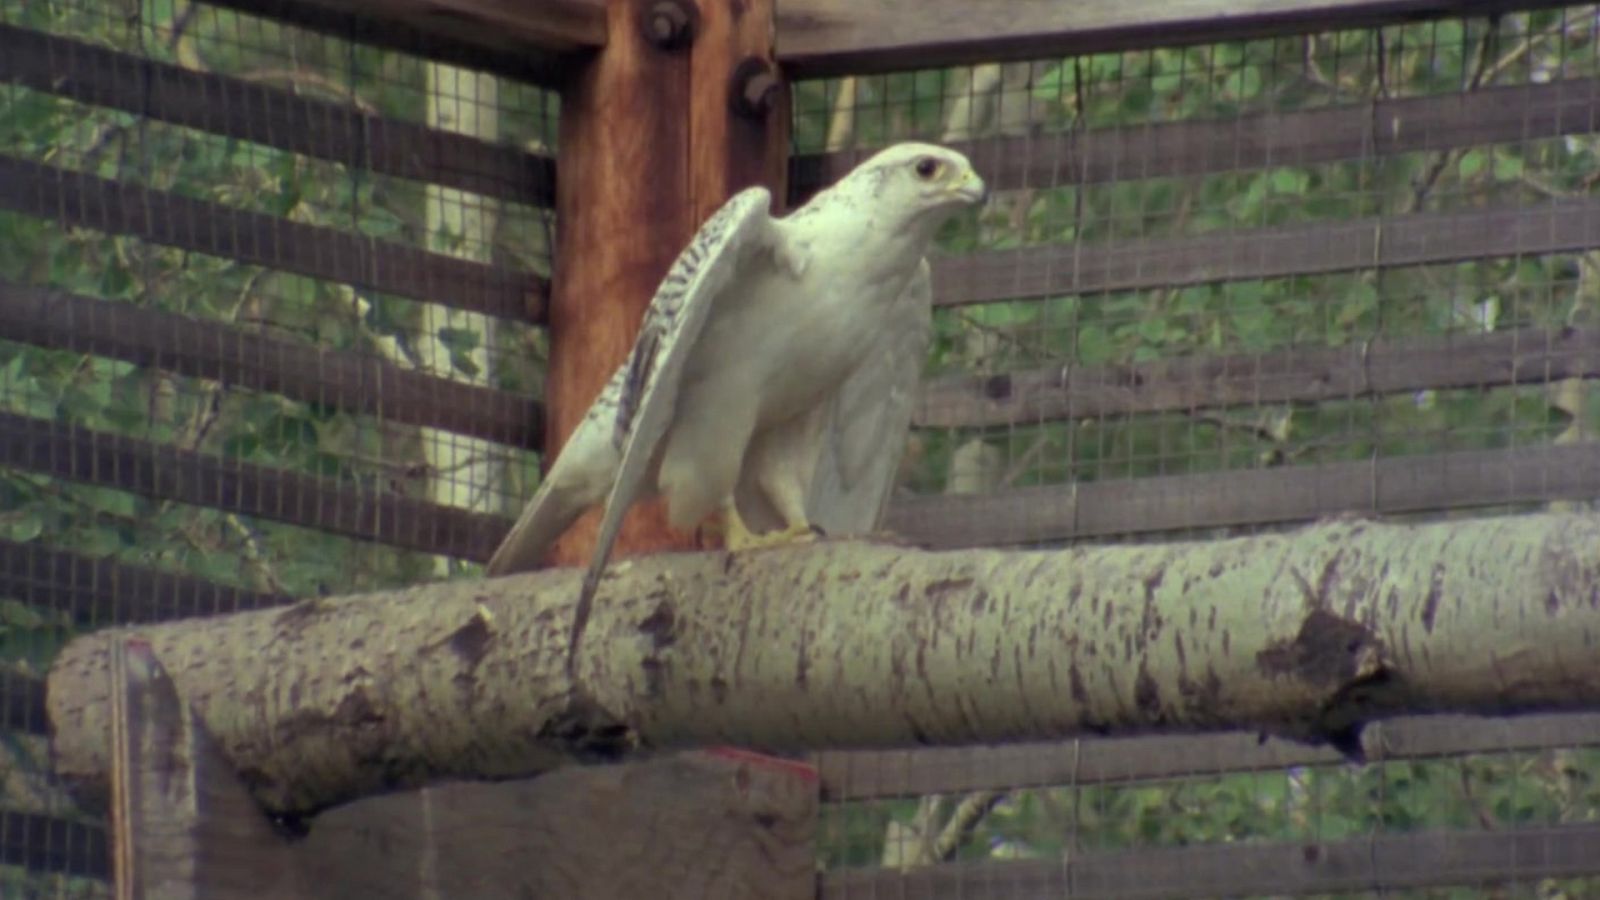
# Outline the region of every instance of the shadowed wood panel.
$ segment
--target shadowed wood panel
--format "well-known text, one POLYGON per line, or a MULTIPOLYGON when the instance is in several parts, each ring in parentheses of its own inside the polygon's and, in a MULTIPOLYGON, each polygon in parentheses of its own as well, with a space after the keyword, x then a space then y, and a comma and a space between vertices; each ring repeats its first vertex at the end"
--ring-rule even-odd
MULTIPOLYGON (((949 145, 967 154, 993 190, 1044 188, 1162 177, 1187 176, 1273 167, 1306 165, 1588 133, 1600 130, 1600 80, 1584 78, 1538 84, 1490 87, 1470 92, 1393 99, 1302 111, 1247 114, 1235 118, 1169 122, 1015 137, 1000 136, 949 145)), ((791 162, 792 195, 801 200, 845 174, 876 148, 797 156, 791 162)))
POLYGON ((1013 490, 983 495, 930 495, 902 499, 890 506, 888 528, 918 543, 943 548, 1027 543, 1305 520, 1342 512, 1381 514, 1444 510, 1600 496, 1600 455, 1593 444, 1450 452, 1354 462, 1101 481, 1013 490))
POLYGON ((1470 884, 1530 883, 1541 879, 1600 874, 1600 824, 1474 831, 1431 831, 1412 834, 1389 834, 1349 840, 1219 844, 1077 854, 1073 859, 947 863, 900 872, 884 869, 823 872, 819 896, 828 900, 898 897, 937 900, 973 897, 974 890, 1000 889, 1005 896, 1095 898, 1122 900, 1184 900, 1195 897, 1305 894, 1470 884))
POLYGON ((376 46, 498 74, 506 77, 552 87, 563 86, 575 66, 605 40, 598 0, 402 0, 214 0, 214 5, 324 33, 335 39, 376 46))
MULTIPOLYGON (((1263 37, 1302 31, 1324 31, 1500 9, 1489 4, 1442 0, 1127 0, 1120 2, 1077 3, 1040 0, 787 0, 779 6, 778 51, 783 63, 799 78, 943 67, 1034 58, 1263 37)), ((1535 0, 1517 8, 1559 5, 1535 0)))
POLYGON ((290 399, 378 417, 388 421, 432 427, 522 447, 539 447, 541 418, 538 403, 510 392, 462 383, 401 368, 383 360, 270 337, 241 328, 117 302, 101 300, 0 281, 0 334, 4 339, 111 358, 230 385, 280 394, 290 399))
POLYGON ((392 176, 423 181, 526 204, 548 206, 553 203, 554 161, 457 134, 365 114, 348 106, 305 98, 284 90, 224 76, 198 72, 77 41, 0 23, 0 79, 86 103, 119 109, 139 115, 392 176))
POLYGON ((1445 263, 1479 258, 1580 251, 1600 246, 1600 200, 1576 200, 1509 209, 1479 209, 1224 232, 1192 237, 1050 245, 933 259, 935 304, 952 305, 1109 291, 1135 290, 1223 281, 1251 280, 1385 267, 1445 263))
POLYGON ((99 879, 109 879, 110 869, 106 831, 103 827, 55 817, 0 809, 0 863, 25 868, 33 872, 70 874, 75 876, 99 879))
POLYGON ((112 643, 110 674, 112 871, 118 897, 142 900, 197 900, 245 897, 283 897, 293 874, 288 865, 292 847, 275 830, 217 746, 193 709, 180 699, 175 686, 144 639, 125 638, 112 643))
MULTIPOLYGON (((44 680, 10 668, 0 668, 0 730, 43 735, 48 733, 45 700, 46 687, 44 680)), ((0 545, 0 564, 7 562, 5 548, 0 545)), ((6 592, 4 583, 0 581, 0 596, 14 596, 6 592)))
POLYGON ((1427 338, 1381 339, 1338 347, 1298 347, 1266 353, 1178 358, 1126 365, 1060 366, 986 376, 953 374, 925 380, 915 423, 925 427, 992 426, 1206 408, 1294 402, 1312 403, 1415 390, 1544 383, 1565 378, 1600 376, 1600 331, 1566 327, 1559 330, 1528 329, 1487 334, 1427 338))
POLYGON ((104 558, 95 558, 39 545, 0 540, 0 594, 30 605, 67 612, 77 620, 92 625, 147 623, 291 604, 296 598, 288 595, 253 591, 221 584, 186 575, 120 563, 104 558))
POLYGON ((109 233, 132 235, 148 241, 253 264, 524 322, 542 317, 545 294, 544 281, 534 274, 488 266, 332 229, 293 222, 274 216, 235 209, 162 191, 144 188, 0 155, 0 208, 109 233))
POLYGON ((0 464, 64 479, 127 491, 145 496, 230 511, 408 549, 482 561, 509 524, 505 519, 392 494, 358 490, 327 479, 181 450, 131 438, 9 414, 0 414, 0 464))
MULTIPOLYGON (((828 752, 816 756, 826 801, 834 802, 958 792, 1117 783, 1258 771, 1277 771, 1292 766, 1345 764, 1345 758, 1336 750, 1277 739, 1262 740, 1257 734, 1237 732, 1218 734, 1164 735, 977 747, 921 748, 898 751, 828 752)), ((1460 716, 1423 716, 1373 722, 1364 730, 1362 744, 1371 761, 1600 745, 1600 713, 1565 713, 1496 718, 1460 716)))

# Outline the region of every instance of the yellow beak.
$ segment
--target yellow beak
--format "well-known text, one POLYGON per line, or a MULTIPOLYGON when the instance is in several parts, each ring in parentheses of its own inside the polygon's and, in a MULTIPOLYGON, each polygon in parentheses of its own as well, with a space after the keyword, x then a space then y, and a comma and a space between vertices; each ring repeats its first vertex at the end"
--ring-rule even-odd
POLYGON ((984 181, 972 168, 968 167, 961 177, 953 182, 950 187, 951 192, 975 204, 981 204, 987 201, 988 189, 984 181))

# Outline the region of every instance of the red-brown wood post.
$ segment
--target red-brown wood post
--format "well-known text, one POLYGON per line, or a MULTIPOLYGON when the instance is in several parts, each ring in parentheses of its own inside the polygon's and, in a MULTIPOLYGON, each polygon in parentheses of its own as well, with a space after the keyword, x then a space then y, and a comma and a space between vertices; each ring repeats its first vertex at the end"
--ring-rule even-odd
MULTIPOLYGON (((643 313, 661 277, 703 219, 737 189, 765 182, 781 200, 789 129, 787 96, 773 63, 772 0, 607 0, 607 44, 563 92, 557 188, 557 251, 550 311, 551 351, 547 388, 547 458, 551 461, 632 344, 643 313)), ((616 548, 619 555, 693 546, 695 536, 670 533, 659 501, 638 507, 625 523, 616 548)), ((583 565, 593 545, 598 518, 592 511, 555 547, 552 564, 583 565)))

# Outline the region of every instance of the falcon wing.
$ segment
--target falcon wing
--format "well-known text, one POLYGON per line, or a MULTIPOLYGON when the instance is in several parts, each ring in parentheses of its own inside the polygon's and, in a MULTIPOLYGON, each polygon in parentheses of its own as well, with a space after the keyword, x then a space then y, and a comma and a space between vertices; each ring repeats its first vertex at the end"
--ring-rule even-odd
POLYGON ((591 601, 624 516, 640 492, 661 439, 673 419, 682 371, 719 296, 739 277, 741 267, 757 250, 774 248, 778 233, 769 214, 770 194, 765 188, 752 187, 737 194, 707 220, 667 272, 645 314, 638 337, 621 375, 612 440, 622 459, 609 494, 595 549, 580 592, 573 630, 573 651, 587 618, 591 601))
POLYGON ((823 433, 807 503, 808 520, 831 536, 859 535, 873 531, 880 524, 892 493, 899 464, 906 444, 920 378, 931 340, 931 289, 929 265, 924 260, 896 303, 882 349, 869 355, 849 376, 833 400, 823 433))

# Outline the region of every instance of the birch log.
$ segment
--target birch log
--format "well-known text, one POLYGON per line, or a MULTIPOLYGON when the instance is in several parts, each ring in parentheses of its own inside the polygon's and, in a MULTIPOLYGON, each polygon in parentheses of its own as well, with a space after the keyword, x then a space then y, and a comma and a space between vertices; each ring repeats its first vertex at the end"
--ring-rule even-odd
MULTIPOLYGON (((1351 748, 1363 721, 1392 714, 1437 711, 1492 713, 1600 705, 1600 518, 1542 514, 1408 526, 1339 519, 1290 533, 1212 542, 1021 552, 983 550, 935 553, 852 541, 748 552, 664 554, 614 565, 602 586, 573 685, 562 670, 577 572, 558 570, 485 581, 462 581, 138 629, 219 744, 269 810, 304 813, 365 794, 450 777, 526 777, 565 763, 678 746, 723 742, 771 750, 987 742, 1099 732, 1246 728, 1351 748)), ((130 630, 87 635, 67 646, 50 673, 48 698, 58 770, 93 796, 107 782, 109 647, 130 630)))

